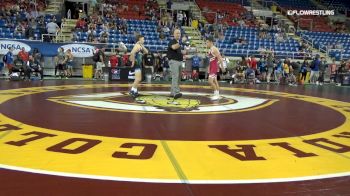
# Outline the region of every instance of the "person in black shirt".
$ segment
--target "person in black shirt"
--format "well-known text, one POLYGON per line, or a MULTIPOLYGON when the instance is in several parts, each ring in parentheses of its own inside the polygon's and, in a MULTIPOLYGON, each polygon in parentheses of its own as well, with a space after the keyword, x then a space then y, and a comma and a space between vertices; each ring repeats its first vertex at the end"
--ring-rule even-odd
POLYGON ((151 68, 152 72, 153 75, 154 71, 155 57, 153 54, 153 53, 146 53, 148 54, 144 54, 143 57, 143 64, 145 68, 151 68))
POLYGON ((33 73, 35 72, 40 74, 41 82, 43 79, 43 68, 40 63, 41 62, 36 59, 31 55, 29 57, 29 61, 27 63, 27 68, 25 74, 25 75, 29 80, 32 72, 33 73))
POLYGON ((169 60, 169 64, 172 78, 171 91, 171 92, 170 96, 175 98, 176 99, 181 97, 182 95, 180 92, 179 84, 180 78, 181 68, 183 61, 183 54, 181 50, 181 42, 180 44, 181 33, 179 29, 175 29, 177 30, 174 30, 174 39, 170 41, 168 45, 167 56, 169 60))

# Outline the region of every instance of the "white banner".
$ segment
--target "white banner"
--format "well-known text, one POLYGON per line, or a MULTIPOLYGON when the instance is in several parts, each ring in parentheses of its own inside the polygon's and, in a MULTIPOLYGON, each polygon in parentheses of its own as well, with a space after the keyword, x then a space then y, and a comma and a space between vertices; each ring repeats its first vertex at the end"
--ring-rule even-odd
POLYGON ((4 40, 0 40, 0 54, 3 55, 8 53, 10 47, 14 48, 13 54, 16 55, 20 52, 23 46, 28 53, 31 49, 32 48, 28 45, 24 43, 16 41, 4 40))
POLYGON ((72 53, 74 57, 78 57, 82 58, 87 57, 92 57, 94 53, 94 46, 89 45, 85 44, 70 44, 66 45, 63 45, 62 48, 64 48, 65 53, 68 49, 71 49, 72 53))

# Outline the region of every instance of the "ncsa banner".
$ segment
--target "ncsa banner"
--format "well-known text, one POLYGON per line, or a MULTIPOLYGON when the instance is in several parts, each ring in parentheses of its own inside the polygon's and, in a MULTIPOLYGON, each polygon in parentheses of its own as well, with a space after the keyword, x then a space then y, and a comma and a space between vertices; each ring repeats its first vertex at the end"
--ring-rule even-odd
POLYGON ((24 47, 27 52, 29 52, 31 49, 32 48, 28 45, 24 43, 16 41, 6 40, 0 40, 0 54, 3 55, 7 53, 10 47, 14 48, 14 52, 13 50, 14 55, 17 55, 20 50, 24 47))
POLYGON ((73 56, 76 57, 84 58, 85 57, 92 57, 94 53, 94 46, 89 45, 85 44, 66 44, 68 45, 63 45, 60 47, 64 48, 64 51, 68 51, 66 50, 71 49, 73 56))

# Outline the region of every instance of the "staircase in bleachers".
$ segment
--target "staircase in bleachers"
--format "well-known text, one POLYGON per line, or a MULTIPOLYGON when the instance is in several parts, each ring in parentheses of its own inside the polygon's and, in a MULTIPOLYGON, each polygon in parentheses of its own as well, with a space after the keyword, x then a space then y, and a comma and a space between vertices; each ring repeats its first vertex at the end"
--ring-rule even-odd
POLYGON ((45 13, 50 14, 56 14, 60 13, 63 7, 64 1, 65 0, 50 0, 48 5, 46 9, 45 8, 45 13))
POLYGON ((207 52, 206 45, 205 41, 202 40, 201 35, 199 31, 193 27, 190 27, 184 26, 182 27, 187 36, 190 37, 191 42, 191 46, 196 47, 197 51, 200 53, 205 53, 207 52))
POLYGON ((328 55, 331 57, 335 58, 336 60, 345 59, 349 59, 350 57, 350 34, 339 33, 325 32, 314 32, 306 31, 300 33, 299 32, 300 36, 309 41, 312 42, 315 48, 320 48, 325 51, 327 51, 327 46, 329 50, 330 48, 328 55), (341 44, 341 48, 337 48, 336 44, 341 44))
POLYGON ((73 36, 73 32, 75 28, 77 21, 77 19, 63 19, 62 22, 61 27, 61 31, 58 35, 57 39, 57 42, 68 42, 72 41, 73 36))

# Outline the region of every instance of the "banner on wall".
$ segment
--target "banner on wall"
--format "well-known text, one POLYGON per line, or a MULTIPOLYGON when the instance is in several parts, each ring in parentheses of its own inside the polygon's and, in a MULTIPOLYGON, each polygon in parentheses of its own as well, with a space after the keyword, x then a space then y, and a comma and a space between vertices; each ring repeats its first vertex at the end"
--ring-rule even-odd
POLYGON ((94 53, 94 46, 89 45, 85 44, 68 44, 66 45, 60 46, 65 49, 63 50, 65 51, 69 49, 71 50, 74 57, 82 58, 87 57, 92 57, 94 53))
POLYGON ((16 41, 8 40, 0 40, 0 54, 3 55, 7 53, 11 47, 14 49, 13 54, 16 55, 20 52, 22 48, 26 48, 24 49, 29 52, 31 49, 31 48, 28 44, 16 41))
POLYGON ((57 55, 59 47, 63 47, 65 52, 67 49, 71 49, 73 56, 76 57, 80 58, 91 57, 93 56, 95 46, 91 44, 77 43, 51 43, 35 41, 23 40, 18 40, 0 39, 0 55, 3 55, 7 53, 9 48, 12 47, 16 50, 14 50, 14 56, 15 54, 16 56, 23 46, 28 52, 33 51, 33 49, 37 48, 42 55, 48 57, 52 57, 57 55))

